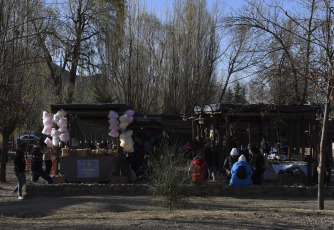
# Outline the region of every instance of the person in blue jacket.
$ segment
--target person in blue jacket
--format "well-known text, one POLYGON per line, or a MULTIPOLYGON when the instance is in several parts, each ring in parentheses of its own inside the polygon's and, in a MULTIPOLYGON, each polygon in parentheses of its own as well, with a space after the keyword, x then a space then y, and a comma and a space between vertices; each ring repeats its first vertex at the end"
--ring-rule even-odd
POLYGON ((253 183, 251 177, 253 173, 252 172, 251 168, 247 162, 246 163, 246 159, 244 155, 242 155, 237 159, 239 160, 235 163, 234 164, 231 170, 231 172, 232 176, 230 181, 230 185, 237 186, 241 186, 252 185, 253 183), (241 166, 245 167, 245 175, 240 177, 242 177, 243 178, 239 178, 240 176, 240 171, 238 174, 238 170, 241 166))

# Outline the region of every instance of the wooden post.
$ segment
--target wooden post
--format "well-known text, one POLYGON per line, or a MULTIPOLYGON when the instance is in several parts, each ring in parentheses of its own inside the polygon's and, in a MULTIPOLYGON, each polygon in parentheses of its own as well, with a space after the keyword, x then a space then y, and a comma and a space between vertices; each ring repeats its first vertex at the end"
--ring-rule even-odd
POLYGON ((307 161, 307 172, 306 185, 309 186, 312 184, 312 163, 311 158, 312 160, 311 155, 312 157, 311 152, 309 156, 308 154, 307 161))
POLYGON ((60 151, 60 147, 58 146, 56 147, 55 148, 56 152, 55 165, 55 170, 54 168, 55 175, 59 175, 59 166, 58 168, 59 163, 60 151))
POLYGON ((231 150, 230 147, 230 120, 228 114, 226 117, 226 157, 227 157, 231 150))
POLYGON ((252 143, 251 142, 251 129, 250 131, 251 127, 249 122, 248 127, 248 144, 252 143))
MULTIPOLYGON (((260 127, 259 128, 260 132, 259 130, 260 135, 260 139, 259 140, 260 144, 259 147, 260 145, 262 149, 261 142, 264 137, 263 130, 263 125, 264 127, 263 122, 263 120, 261 116, 260 119, 260 125, 259 123, 260 127)), ((265 151, 264 148, 263 151, 265 151)))
POLYGON ((120 176, 120 150, 121 152, 120 144, 120 140, 119 135, 116 140, 117 141, 116 148, 116 169, 115 174, 116 176, 120 176))
POLYGON ((305 137, 304 122, 304 116, 301 116, 301 135, 300 135, 302 139, 301 140, 301 146, 302 150, 301 153, 301 157, 300 155, 301 159, 299 160, 303 161, 304 160, 305 150, 305 137))
POLYGON ((291 153, 292 137, 292 119, 290 115, 289 118, 289 127, 288 142, 288 157, 291 158, 291 153))
POLYGON ((191 123, 192 121, 192 141, 194 144, 195 140, 195 132, 194 123, 194 119, 192 119, 191 123))
POLYGON ((200 138, 201 140, 200 134, 201 136, 200 129, 200 125, 198 124, 196 124, 197 132, 196 138, 197 136, 197 142, 200 143, 200 138))

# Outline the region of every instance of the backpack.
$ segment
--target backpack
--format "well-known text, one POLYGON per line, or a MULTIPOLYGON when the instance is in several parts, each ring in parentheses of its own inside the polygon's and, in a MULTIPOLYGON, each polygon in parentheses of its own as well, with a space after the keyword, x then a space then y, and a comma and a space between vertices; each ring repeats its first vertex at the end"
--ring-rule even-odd
POLYGON ((206 180, 206 176, 205 172, 204 165, 196 165, 194 168, 192 175, 192 181, 195 183, 201 183, 205 181, 206 180))
POLYGON ((240 165, 237 170, 236 175, 239 179, 246 179, 248 175, 247 172, 247 170, 245 166, 240 165))

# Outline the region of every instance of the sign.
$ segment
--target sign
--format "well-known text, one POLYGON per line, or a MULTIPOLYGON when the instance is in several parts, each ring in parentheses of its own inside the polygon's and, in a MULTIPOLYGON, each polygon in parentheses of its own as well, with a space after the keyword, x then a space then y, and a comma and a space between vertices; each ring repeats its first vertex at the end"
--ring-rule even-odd
POLYGON ((77 160, 77 177, 80 178, 86 178, 99 177, 99 160, 77 160))

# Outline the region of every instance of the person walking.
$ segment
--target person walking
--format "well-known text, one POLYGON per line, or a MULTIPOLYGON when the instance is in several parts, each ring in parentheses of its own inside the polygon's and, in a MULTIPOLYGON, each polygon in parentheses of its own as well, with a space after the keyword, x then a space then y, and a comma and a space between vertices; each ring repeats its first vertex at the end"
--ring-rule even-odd
POLYGON ((40 146, 39 144, 35 144, 31 152, 31 162, 32 180, 33 182, 37 182, 39 178, 40 176, 48 182, 48 184, 53 184, 53 181, 49 174, 48 174, 44 171, 42 167, 43 165, 43 155, 41 151, 40 146))
POLYGON ((12 194, 18 196, 18 199, 24 199, 24 197, 22 193, 22 188, 26 181, 25 171, 26 165, 24 153, 25 149, 25 145, 23 144, 21 144, 16 152, 14 160, 14 172, 18 182, 17 186, 16 186, 12 192, 12 194))
POLYGON ((245 156, 241 155, 238 159, 239 160, 235 163, 234 164, 231 170, 231 175, 230 185, 239 186, 244 186, 253 184, 251 177, 253 176, 252 170, 248 163, 247 164, 245 156))

